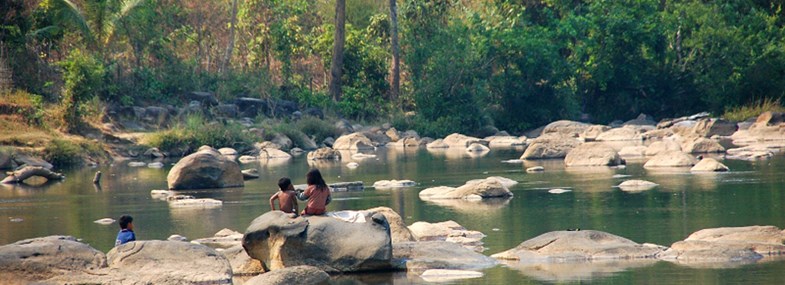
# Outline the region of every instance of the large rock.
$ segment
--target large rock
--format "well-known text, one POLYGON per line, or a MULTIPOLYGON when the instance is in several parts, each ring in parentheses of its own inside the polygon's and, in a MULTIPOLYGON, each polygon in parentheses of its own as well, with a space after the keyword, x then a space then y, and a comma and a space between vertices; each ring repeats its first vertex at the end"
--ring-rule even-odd
POLYGON ((696 262, 737 262, 747 260, 757 260, 767 256, 773 256, 785 254, 785 246, 783 242, 785 235, 779 228, 772 226, 750 226, 746 227, 732 227, 705 229, 695 232, 682 241, 676 242, 666 251, 659 255, 661 259, 672 260, 685 263, 696 262))
POLYGON ((603 133, 608 131, 612 129, 611 128, 607 126, 603 125, 592 125, 583 132, 583 133, 579 136, 585 140, 583 141, 593 141, 597 140, 598 136, 603 133))
POLYGON ((168 188, 171 190, 194 189, 236 187, 240 187, 244 185, 243 178, 239 165, 234 161, 227 158, 211 147, 203 146, 198 151, 183 158, 171 169, 167 177, 168 188))
POLYGON ((13 158, 15 163, 20 166, 24 165, 31 166, 36 166, 51 170, 54 166, 52 164, 40 158, 24 154, 17 153, 13 158))
POLYGON ((713 158, 705 158, 701 160, 689 170, 692 172, 720 172, 729 171, 729 168, 715 159, 713 158))
POLYGON ((477 182, 468 183, 459 187, 445 187, 445 186, 430 188, 423 190, 419 193, 419 197, 424 200, 439 199, 461 199, 476 200, 488 198, 512 197, 512 192, 500 182, 496 179, 490 179, 481 180, 477 182))
POLYGON ((771 112, 763 112, 757 119, 747 130, 742 131, 738 131, 732 135, 734 143, 741 142, 745 143, 765 141, 776 141, 785 140, 785 126, 783 125, 785 122, 785 113, 771 112))
POLYGON ((243 283, 245 285, 279 285, 302 284, 317 284, 326 283, 330 277, 325 271, 313 266, 301 265, 303 266, 295 266, 271 271, 254 277, 243 283))
POLYGON ((310 160, 341 160, 341 153, 338 151, 328 147, 324 147, 318 149, 314 151, 309 152, 307 155, 307 159, 310 160))
POLYGON ((335 140, 333 144, 333 149, 340 150, 351 150, 355 151, 362 150, 369 150, 374 148, 373 144, 370 139, 363 134, 358 132, 346 135, 344 135, 335 140))
POLYGON ((351 272, 389 269, 391 265, 392 250, 389 224, 383 214, 372 212, 359 212, 354 223, 327 216, 318 216, 298 217, 278 211, 270 211, 254 219, 246 231, 243 240, 243 246, 251 257, 260 260, 271 270, 300 265, 312 265, 328 272, 351 272))
POLYGON ((259 160, 280 159, 286 160, 292 158, 292 155, 286 152, 276 148, 264 148, 259 150, 259 160))
POLYGON ((291 149, 293 145, 293 143, 291 139, 287 136, 286 135, 281 133, 278 133, 274 135, 273 139, 271 139, 271 142, 277 145, 282 149, 291 149))
POLYGON ((489 148, 502 148, 520 146, 524 146, 526 138, 525 137, 507 136, 491 136, 483 139, 489 142, 489 148))
POLYGON ((736 123, 727 121, 722 119, 708 118, 699 120, 692 128, 693 133, 703 137, 710 138, 716 135, 719 136, 729 136, 736 132, 738 128, 736 123))
POLYGON ((541 135, 556 134, 568 137, 577 137, 582 134, 592 126, 589 124, 566 120, 560 120, 551 123, 545 126, 542 131, 541 135))
POLYGON ((624 162, 619 155, 613 148, 602 143, 595 143, 591 142, 589 143, 585 143, 578 146, 571 150, 565 157, 565 165, 569 167, 576 166, 614 166, 624 164, 624 162))
POLYGON ((251 258, 238 242, 238 245, 224 250, 219 253, 224 255, 230 263, 232 270, 233 275, 255 275, 260 274, 265 272, 265 271, 260 261, 255 259, 251 258))
POLYGON ((666 151, 655 156, 648 160, 644 165, 645 168, 672 167, 691 167, 695 165, 697 161, 694 157, 690 155, 680 151, 666 151))
POLYGON ((682 151, 680 144, 672 140, 664 140, 662 141, 657 141, 650 144, 645 151, 645 156, 655 156, 662 153, 669 151, 682 151))
POLYGON ((449 145, 445 143, 443 139, 437 139, 431 142, 426 145, 426 148, 431 149, 440 149, 447 148, 451 147, 449 145))
POLYGON ((644 129, 631 126, 624 126, 626 127, 617 128, 609 130, 598 135, 596 138, 597 141, 638 141, 642 140, 642 134, 644 131, 644 129))
POLYGON ((645 146, 626 146, 622 148, 621 148, 618 153, 620 157, 633 158, 640 158, 645 156, 646 151, 647 147, 645 146))
POLYGON ((371 212, 375 212, 384 215, 390 227, 390 231, 393 244, 403 242, 415 241, 411 231, 406 225, 400 215, 392 209, 387 207, 377 207, 366 210, 366 211, 371 212))
POLYGON ((4 148, 0 147, 0 170, 12 169, 16 167, 15 163, 13 160, 13 151, 9 148, 4 148))
POLYGON ((739 148, 733 148, 726 151, 728 159, 751 160, 768 159, 772 157, 781 151, 781 147, 764 144, 755 144, 739 148))
POLYGON ((513 249, 492 255, 495 258, 507 260, 517 260, 523 262, 538 262, 547 263, 570 262, 587 262, 597 260, 623 260, 655 258, 657 254, 661 253, 663 248, 655 245, 639 244, 628 239, 604 232, 591 230, 580 230, 578 231, 557 231, 546 233, 523 242, 513 249))
POLYGON ((427 242, 409 242, 397 243, 393 245, 394 264, 398 267, 402 269, 404 268, 410 272, 419 274, 429 269, 457 269, 476 270, 483 269, 495 266, 498 263, 493 259, 454 243, 442 241, 429 241, 427 242))
POLYGON ((483 242, 482 240, 486 235, 481 232, 469 230, 452 220, 436 223, 431 223, 419 221, 414 223, 408 227, 416 241, 445 241, 455 243, 472 250, 478 252, 484 251, 483 242))
POLYGON ((110 269, 123 271, 125 275, 133 276, 133 278, 145 283, 158 284, 227 283, 230 283, 232 276, 231 265, 227 259, 213 249, 203 245, 174 241, 161 241, 151 240, 149 241, 139 241, 131 242, 115 247, 107 253, 108 262, 110 269))
POLYGON ((98 270, 107 266, 106 257, 103 253, 83 243, 77 241, 73 236, 49 236, 19 241, 11 244, 0 246, 0 276, 2 276, 2 282, 8 282, 12 284, 17 281, 21 284, 48 279, 60 275, 66 275, 75 272, 98 270))
POLYGON ((699 138, 689 139, 683 143, 682 150, 687 153, 720 153, 725 152, 725 148, 716 141, 711 139, 702 137, 697 137, 699 138))
POLYGON ((487 146, 488 142, 482 139, 477 138, 464 135, 463 134, 453 133, 444 138, 442 141, 450 147, 465 148, 475 143, 481 144, 487 146))
POLYGON ((533 140, 532 144, 530 144, 520 158, 521 159, 531 160, 536 159, 563 158, 567 155, 568 152, 579 145, 579 141, 572 137, 555 135, 551 134, 552 135, 544 135, 533 140))

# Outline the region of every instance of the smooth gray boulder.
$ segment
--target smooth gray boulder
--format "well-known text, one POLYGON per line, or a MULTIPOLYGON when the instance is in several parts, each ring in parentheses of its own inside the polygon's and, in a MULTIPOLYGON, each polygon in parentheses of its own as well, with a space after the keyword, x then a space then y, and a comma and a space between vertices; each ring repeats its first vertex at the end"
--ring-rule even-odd
POLYGON ((638 141, 642 140, 642 135, 645 129, 632 126, 624 126, 624 127, 612 129, 601 133, 594 138, 598 141, 638 141))
POLYGON ((202 146, 197 152, 182 158, 169 172, 167 176, 167 183, 170 190, 196 189, 213 188, 240 187, 244 185, 243 175, 239 166, 236 162, 227 158, 214 149, 208 146, 202 146))
POLYGON ((729 171, 729 168, 725 165, 713 158, 704 158, 689 170, 692 172, 722 172, 729 171))
POLYGON ((456 199, 479 200, 487 198, 500 198, 513 196, 512 192, 497 179, 493 178, 487 178, 487 179, 471 181, 464 185, 456 188, 443 186, 425 189, 419 192, 419 197, 424 200, 439 199, 456 199))
POLYGON ((466 148, 475 143, 482 144, 480 145, 488 146, 488 141, 474 137, 467 136, 462 134, 454 133, 447 136, 443 139, 443 142, 450 147, 462 148, 466 148))
POLYGON ((660 258, 681 263, 704 263, 708 262, 715 263, 723 263, 755 261, 767 256, 776 256, 785 254, 785 233, 775 226, 749 226, 745 227, 730 227, 703 229, 692 234, 682 241, 675 242, 668 250, 660 254, 660 258))
POLYGON ((366 211, 379 213, 385 216, 390 228, 392 243, 415 241, 411 231, 406 225, 400 215, 392 209, 387 207, 377 207, 366 210, 366 211))
POLYGON ((279 285, 302 284, 328 284, 329 278, 329 274, 317 267, 305 265, 300 265, 271 271, 254 277, 244 282, 243 285, 279 285))
POLYGON ((435 223, 431 223, 419 221, 414 223, 408 227, 413 237, 418 241, 445 241, 458 244, 468 249, 478 252, 484 251, 483 241, 482 240, 486 235, 481 232, 469 230, 454 221, 450 220, 450 221, 435 223))
POLYGON ((585 262, 599 260, 616 260, 653 259, 665 249, 660 246, 636 243, 628 239, 605 232, 590 230, 580 230, 578 231, 559 231, 549 232, 523 242, 515 248, 492 255, 491 257, 506 260, 517 260, 523 262, 557 263, 562 262, 585 262))
POLYGON ((719 136, 730 136, 738 130, 738 126, 736 123, 727 121, 723 119, 709 118, 700 119, 693 127, 692 131, 696 134, 703 137, 709 138, 716 135, 719 136))
POLYGON ((400 269, 405 269, 412 273, 420 274, 429 269, 449 269, 478 270, 492 267, 496 265, 497 261, 491 258, 464 247, 455 243, 443 241, 422 241, 420 242, 409 242, 397 243, 393 245, 393 264, 400 269))
POLYGON ((69 236, 48 236, 23 240, 7 245, 0 246, 0 276, 2 276, 2 282, 24 284, 28 282, 42 281, 50 278, 75 272, 98 270, 107 266, 106 255, 84 243, 78 242, 76 238, 69 236))
POLYGON ((327 216, 314 216, 298 217, 278 211, 270 211, 256 218, 249 226, 243 238, 243 245, 248 255, 263 262, 267 269, 275 270, 298 265, 311 265, 328 272, 354 272, 390 269, 390 262, 392 254, 390 227, 384 215, 379 213, 363 211, 354 216, 357 220, 350 222, 327 216))
POLYGON ((695 165, 697 161, 694 157, 690 155, 680 151, 666 151, 655 156, 648 160, 644 165, 645 168, 677 167, 691 167, 695 165))
POLYGON ((624 164, 624 160, 620 156, 617 151, 613 149, 613 148, 602 143, 597 143, 591 142, 589 143, 585 143, 578 146, 571 150, 566 156, 564 162, 567 167, 586 166, 614 166, 624 164))
POLYGON ((331 148, 327 147, 323 147, 316 150, 312 151, 307 154, 307 160, 341 160, 342 156, 340 152, 331 148))
POLYGON ((350 150, 354 151, 365 150, 370 150, 374 148, 373 142, 364 134, 359 132, 355 132, 347 135, 344 135, 335 140, 332 147, 336 150, 350 150))
POLYGON ((560 120, 550 123, 543 128, 541 135, 543 136, 549 134, 557 134, 569 137, 577 137, 582 134, 593 125, 580 122, 565 120, 560 120))
POLYGON ((664 140, 662 141, 657 141, 650 144, 646 149, 644 154, 647 156, 655 156, 662 153, 669 151, 681 151, 682 149, 680 144, 672 140, 664 140))
POLYGON ((533 140, 531 144, 526 149, 520 158, 526 160, 557 158, 564 158, 568 152, 580 144, 578 140, 573 137, 564 136, 556 134, 547 134, 539 137, 533 140))
POLYGON ((158 284, 225 283, 230 283, 232 276, 232 269, 230 263, 225 257, 209 247, 197 244, 174 241, 167 241, 150 240, 130 242, 116 247, 107 253, 109 269, 122 271, 124 275, 143 283, 158 284))
POLYGON ((700 138, 689 139, 684 142, 682 148, 684 152, 689 153, 721 153, 725 152, 725 148, 716 141, 714 140, 702 137, 698 137, 700 138))

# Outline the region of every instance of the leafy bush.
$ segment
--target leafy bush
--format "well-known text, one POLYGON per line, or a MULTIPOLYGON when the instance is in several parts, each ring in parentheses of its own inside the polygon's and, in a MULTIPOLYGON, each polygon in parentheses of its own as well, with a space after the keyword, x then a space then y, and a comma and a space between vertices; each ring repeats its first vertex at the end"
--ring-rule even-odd
POLYGON ((315 117, 309 116, 305 116, 300 120, 295 123, 295 128, 299 130, 303 133, 309 136, 312 136, 316 142, 322 142, 325 138, 330 137, 336 138, 340 135, 340 131, 335 127, 335 125, 328 122, 315 117))
POLYGON ((66 59, 60 62, 60 65, 63 69, 63 77, 65 84, 61 105, 64 123, 67 130, 73 130, 81 124, 81 117, 85 112, 83 104, 101 92, 104 84, 104 67, 97 59, 77 49, 72 51, 66 59))
POLYGON ((208 122, 202 114, 192 114, 187 116, 184 121, 176 124, 170 129, 150 134, 145 137, 145 144, 152 147, 156 147, 165 152, 176 155, 184 155, 193 151, 204 145, 208 145, 215 148, 228 147, 232 147, 237 149, 248 148, 253 145, 254 139, 252 135, 244 131, 241 125, 218 122, 208 122))
POLYGON ((780 99, 775 99, 765 98, 750 104, 726 109, 722 117, 728 120, 735 121, 744 121, 759 116, 761 113, 769 111, 776 112, 785 112, 785 107, 781 104, 780 99))
POLYGON ((54 139, 44 148, 43 158, 54 165, 61 166, 65 166, 77 164, 81 161, 81 156, 82 150, 79 146, 79 144, 75 144, 74 142, 62 139, 54 139))

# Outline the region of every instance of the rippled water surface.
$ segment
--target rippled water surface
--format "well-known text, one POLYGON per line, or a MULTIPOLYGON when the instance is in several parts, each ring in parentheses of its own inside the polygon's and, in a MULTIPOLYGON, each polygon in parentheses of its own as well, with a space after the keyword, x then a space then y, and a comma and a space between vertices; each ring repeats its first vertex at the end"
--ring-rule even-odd
MULTIPOLYGON (((419 183, 416 187, 394 190, 368 188, 364 191, 336 193, 329 209, 365 209, 378 206, 389 206, 402 215, 407 224, 419 221, 439 222, 451 219, 471 230, 478 230, 488 235, 484 240, 488 255, 514 247, 525 240, 546 232, 571 228, 601 230, 628 238, 634 241, 669 245, 700 229, 727 226, 770 225, 785 227, 785 158, 779 157, 766 161, 723 161, 733 171, 719 174, 690 174, 687 169, 659 171, 644 170, 641 162, 629 161, 626 168, 564 169, 561 160, 508 163, 500 161, 519 158, 521 150, 494 150, 482 158, 468 158, 462 151, 429 153, 426 149, 405 151, 380 148, 376 157, 356 160, 361 166, 355 170, 344 167, 349 160, 317 164, 328 182, 364 181, 367 186, 384 179, 410 179, 419 183), (480 203, 454 201, 434 203, 421 201, 417 194, 420 190, 435 186, 459 186, 467 180, 499 175, 521 182, 511 189, 515 195, 511 200, 480 203), (661 185, 653 190, 637 193, 626 193, 613 186, 627 179, 645 179, 661 185), (525 167, 544 165, 545 173, 530 174, 525 172, 525 167), (562 194, 547 193, 554 188, 573 190, 562 194)), ((242 168, 259 168, 261 179, 246 181, 245 187, 186 192, 199 198, 214 198, 224 201, 223 207, 216 209, 170 209, 165 202, 151 198, 149 190, 166 188, 166 176, 172 161, 163 169, 127 167, 128 161, 96 169, 85 168, 65 171, 67 180, 38 187, 0 185, 0 245, 27 238, 59 234, 76 236, 99 250, 108 251, 113 245, 118 228, 116 223, 108 226, 96 224, 94 220, 128 213, 133 215, 137 239, 165 239, 174 233, 193 239, 210 236, 225 227, 243 232, 252 219, 269 209, 267 198, 277 189, 276 180, 282 176, 291 176, 295 184, 303 184, 309 165, 303 156, 276 165, 246 164, 242 168), (94 187, 91 181, 96 170, 103 171, 102 187, 94 187)), ((509 267, 502 265, 486 270, 483 278, 458 281, 464 283, 512 284, 591 281, 595 283, 641 284, 708 283, 747 284, 780 284, 785 282, 785 262, 776 261, 753 264, 741 264, 733 268, 689 267, 666 262, 616 263, 591 266, 562 265, 509 267)), ((385 274, 338 276, 334 280, 344 284, 359 280, 371 283, 403 283, 423 281, 400 274, 385 274)))

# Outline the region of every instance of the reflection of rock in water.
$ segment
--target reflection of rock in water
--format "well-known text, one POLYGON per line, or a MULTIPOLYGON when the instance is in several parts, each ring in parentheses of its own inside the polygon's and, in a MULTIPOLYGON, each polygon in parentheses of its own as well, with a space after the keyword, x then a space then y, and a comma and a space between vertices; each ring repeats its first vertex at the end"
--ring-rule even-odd
POLYGON ((609 192, 614 190, 614 185, 613 176, 616 172, 615 168, 605 167, 572 167, 564 169, 569 179, 575 186, 575 191, 582 192, 609 192))
POLYGON ((672 260, 668 260, 671 262, 680 266, 685 267, 696 269, 728 269, 744 267, 752 264, 756 264, 772 262, 780 262, 785 261, 785 256, 765 256, 761 259, 756 260, 742 259, 736 261, 720 262, 711 262, 672 260))
POLYGON ((612 276, 617 273, 623 272, 631 269, 645 267, 655 264, 658 260, 650 259, 643 260, 628 260, 598 261, 578 263, 535 263, 513 262, 500 260, 501 263, 520 272, 525 275, 541 281, 552 282, 580 281, 582 280, 587 281, 599 278, 606 278, 612 276))
POLYGON ((441 206, 450 208, 462 213, 478 214, 489 213, 498 211, 508 205, 511 198, 487 198, 489 199, 477 200, 451 199, 428 200, 425 202, 441 206))

